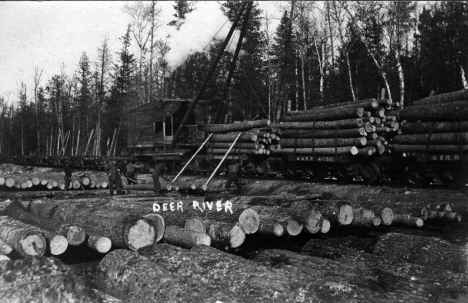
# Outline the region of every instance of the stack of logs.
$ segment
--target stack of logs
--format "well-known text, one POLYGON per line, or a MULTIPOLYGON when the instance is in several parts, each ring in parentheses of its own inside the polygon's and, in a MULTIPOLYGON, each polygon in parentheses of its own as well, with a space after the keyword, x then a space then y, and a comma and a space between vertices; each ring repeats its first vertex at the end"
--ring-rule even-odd
POLYGON ((386 111, 399 107, 399 103, 392 103, 387 99, 378 100, 374 99, 340 103, 315 107, 309 110, 290 111, 281 123, 271 126, 282 130, 281 148, 275 152, 280 153, 291 153, 321 156, 356 155, 369 156, 375 154, 383 154, 386 150, 385 146, 389 137, 399 130, 399 124, 394 117, 386 116, 386 111))
POLYGON ((392 142, 389 146, 393 151, 401 153, 407 153, 452 154, 462 154, 468 151, 468 89, 429 97, 414 102, 414 105, 389 113, 393 116, 397 117, 401 124, 401 133, 393 138, 392 142))
MULTIPOLYGON (((53 180, 49 180, 45 178, 42 179, 36 176, 29 176, 26 174, 15 174, 8 177, 0 177, 0 186, 8 189, 29 190, 67 190, 65 187, 64 181, 58 182, 53 180)), ((104 189, 108 187, 107 182, 101 182, 93 180, 88 176, 84 175, 79 176, 78 180, 72 180, 69 189, 104 189)))
POLYGON ((338 200, 323 200, 321 194, 291 198, 270 196, 210 197, 198 201, 194 198, 130 198, 126 197, 74 199, 70 200, 35 200, 30 203, 14 201, 7 206, 0 220, 0 239, 22 255, 43 255, 47 248, 54 255, 63 253, 69 245, 79 245, 86 240, 88 246, 102 253, 107 253, 111 247, 135 250, 162 240, 183 247, 191 247, 198 244, 213 245, 222 248, 237 248, 243 244, 247 235, 254 234, 272 237, 279 237, 285 235, 296 236, 302 233, 309 234, 326 233, 341 226, 352 226, 362 228, 374 228, 380 225, 391 225, 414 228, 420 228, 426 223, 440 224, 459 223, 462 219, 462 213, 468 212, 466 205, 455 205, 459 211, 449 204, 404 203, 349 202, 338 200))
POLYGON ((279 148, 280 135, 276 132, 268 127, 270 124, 270 120, 258 120, 256 121, 250 121, 236 122, 232 124, 210 124, 204 127, 205 132, 212 135, 208 144, 207 145, 207 151, 208 155, 212 155, 213 159, 222 159, 232 145, 232 147, 232 149, 227 159, 239 159, 241 154, 270 154, 272 150, 279 148), (234 146, 233 145, 237 137, 239 137, 234 146))

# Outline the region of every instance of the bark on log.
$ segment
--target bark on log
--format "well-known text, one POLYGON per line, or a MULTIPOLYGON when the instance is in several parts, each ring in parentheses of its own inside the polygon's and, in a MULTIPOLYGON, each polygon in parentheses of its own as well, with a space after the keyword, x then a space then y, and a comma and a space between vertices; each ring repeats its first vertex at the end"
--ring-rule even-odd
POLYGON ((333 260, 306 255, 284 250, 274 249, 261 251, 254 260, 262 264, 273 266, 277 268, 286 270, 321 290, 321 294, 325 296, 318 302, 431 302, 426 294, 420 293, 413 294, 411 287, 410 289, 403 283, 407 283, 411 280, 405 279, 400 280, 393 274, 376 270, 371 270, 340 262, 333 260))
POLYGON ((282 134, 283 138, 324 138, 328 139, 341 138, 350 138, 366 136, 367 134, 364 128, 359 128, 352 129, 332 130, 285 130, 282 134))
POLYGON ((201 218, 197 216, 191 216, 186 222, 184 229, 188 230, 202 233, 206 233, 206 226, 202 218, 201 218))
POLYGON ((240 246, 244 243, 245 239, 245 233, 240 225, 236 223, 228 223, 213 221, 204 221, 206 227, 207 233, 211 239, 212 243, 226 249, 232 248, 236 248, 240 246))
MULTIPOLYGON (((229 152, 232 154, 254 154, 258 153, 256 149, 233 149, 229 152)), ((224 155, 227 153, 228 149, 217 149, 207 148, 207 153, 210 154, 220 155, 224 155)))
MULTIPOLYGON (((228 223, 239 223, 242 227, 243 231, 247 234, 252 234, 256 232, 259 228, 260 220, 258 213, 254 210, 250 208, 243 208, 232 211, 234 213, 226 212, 208 212, 204 215, 204 219, 209 221, 213 220, 228 223)), ((213 202, 204 202, 208 205, 213 205, 210 207, 216 207, 216 204, 213 202)))
POLYGON ((53 258, 36 257, 14 260, 4 262, 0 262, 0 293, 3 295, 1 301, 6 302, 103 302, 101 298, 95 294, 88 283, 83 280, 77 272, 57 259, 53 258))
POLYGON ((302 130, 306 129, 319 130, 331 130, 353 128, 358 128, 363 126, 363 119, 359 118, 354 119, 338 120, 332 121, 298 122, 281 122, 279 125, 283 132, 285 130, 297 129, 302 130))
POLYGON ((414 101, 413 103, 416 105, 427 104, 433 104, 442 103, 461 100, 468 100, 468 90, 464 89, 465 90, 461 90, 453 92, 441 94, 429 97, 414 101))
POLYGON ((191 248, 197 245, 202 245, 211 246, 211 238, 205 233, 197 232, 192 230, 188 230, 177 227, 171 226, 166 227, 163 239, 165 243, 171 244, 185 248, 191 248))
POLYGON ((282 223, 271 219, 265 218, 260 221, 260 225, 258 230, 257 233, 268 236, 278 236, 278 237, 283 235, 286 229, 282 223))
POLYGON ((239 302, 297 302, 298 296, 309 300, 316 297, 307 284, 286 271, 266 266, 228 254, 208 246, 200 245, 188 250, 178 248, 165 244, 145 248, 137 253, 124 250, 117 250, 110 253, 99 263, 97 277, 97 284, 101 290, 120 298, 126 302, 214 302, 219 301, 228 303, 239 302), (205 283, 214 279, 217 283, 205 283))
POLYGON ((468 252, 468 245, 462 246, 452 244, 442 239, 431 237, 426 237, 396 233, 389 233, 381 236, 374 248, 373 252, 376 256, 398 258, 407 262, 415 264, 426 265, 430 264, 432 267, 449 270, 465 274, 468 273, 467 269, 468 262, 466 257, 468 252))
POLYGON ((349 138, 325 139, 308 139, 304 138, 292 139, 282 139, 280 142, 280 146, 283 148, 287 148, 296 147, 300 148, 325 147, 332 147, 339 146, 337 147, 348 146, 354 146, 358 147, 367 145, 367 141, 366 137, 359 137, 357 138, 349 138))
MULTIPOLYGON (((51 201, 45 208, 46 210, 38 211, 45 216, 42 217, 33 212, 31 213, 24 209, 19 202, 12 202, 5 210, 5 214, 10 217, 41 229, 43 229, 65 237, 70 245, 78 245, 84 242, 86 234, 84 229, 81 227, 68 224, 55 220, 51 214, 55 208, 50 207, 56 203, 51 201)), ((38 210, 37 205, 45 205, 45 203, 40 200, 34 200, 29 205, 33 210, 38 210)))
POLYGON ((460 143, 468 145, 468 132, 459 133, 455 133, 451 133, 415 134, 398 135, 393 138, 393 142, 397 144, 406 145, 421 145, 425 144, 444 145, 456 145, 460 143))
MULTIPOLYGON (((213 143, 208 143, 206 146, 211 149, 228 149, 231 147, 232 143, 226 142, 211 142, 213 143)), ((235 147, 234 145, 233 151, 237 149, 256 149, 256 144, 254 143, 247 143, 243 142, 245 143, 236 143, 235 147)))
POLYGON ((265 119, 263 120, 249 121, 245 121, 229 124, 209 124, 204 127, 204 131, 208 133, 220 133, 233 132, 246 131, 255 128, 265 127, 270 125, 270 120, 265 119))
POLYGON ((429 222, 442 223, 448 223, 452 222, 458 223, 462 221, 462 216, 461 214, 457 212, 443 211, 436 211, 428 210, 428 214, 426 218, 424 220, 429 222))
POLYGON ((468 132, 468 122, 408 122, 401 125, 400 128, 405 134, 422 134, 435 133, 456 132, 468 132))
POLYGON ((392 225, 397 225, 409 227, 421 227, 424 225, 424 221, 422 218, 413 216, 408 214, 394 214, 393 221, 392 225))
POLYGON ((420 120, 423 121, 434 121, 439 122, 444 120, 451 121, 468 120, 468 106, 458 107, 447 106, 445 107, 440 107, 416 108, 406 107, 406 108, 396 112, 397 116, 399 120, 416 121, 420 120))
POLYGON ((278 150, 273 151, 274 154, 295 154, 312 156, 313 155, 319 156, 326 155, 330 156, 339 155, 349 154, 354 155, 358 154, 358 148, 355 146, 346 146, 344 147, 336 147, 338 148, 331 147, 325 148, 327 147, 321 148, 282 148, 278 150))
POLYGON ((7 216, 0 216, 0 238, 21 255, 25 257, 30 256, 41 256, 45 253, 46 247, 46 241, 40 229, 35 227, 13 219, 7 216))
MULTIPOLYGON (((213 134, 210 140, 210 142, 234 142, 238 135, 238 133, 229 133, 227 134, 213 134)), ((239 138, 237 142, 255 142, 257 139, 257 134, 254 132, 247 132, 242 134, 239 138)))
POLYGON ((160 242, 158 241, 162 240, 166 226, 164 218, 159 214, 153 213, 148 214, 144 215, 144 217, 149 219, 152 221, 156 228, 156 231, 155 242, 160 242))
POLYGON ((286 116, 284 119, 285 122, 314 121, 326 121, 348 119, 359 118, 363 118, 364 110, 361 108, 355 108, 357 109, 349 108, 351 109, 332 110, 320 112, 314 112, 306 114, 295 115, 291 116, 286 116))
POLYGON ((332 108, 353 107, 362 107, 367 109, 370 108, 377 108, 381 102, 382 101, 382 104, 388 104, 389 100, 387 99, 381 100, 371 99, 365 99, 367 100, 353 101, 345 102, 328 104, 319 106, 314 106, 311 110, 315 109, 320 110, 318 109, 332 108))

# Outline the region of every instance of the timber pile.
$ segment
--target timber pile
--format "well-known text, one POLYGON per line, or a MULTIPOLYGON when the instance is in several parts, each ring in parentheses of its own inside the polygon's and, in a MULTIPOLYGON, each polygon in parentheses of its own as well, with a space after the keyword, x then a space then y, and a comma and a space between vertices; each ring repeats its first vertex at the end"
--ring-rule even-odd
POLYGON ((394 119, 386 116, 387 111, 399 106, 399 103, 392 103, 387 99, 378 100, 374 99, 352 102, 348 102, 315 107, 309 110, 292 111, 288 113, 283 122, 272 126, 280 128, 282 133, 281 148, 274 152, 314 156, 328 156, 355 155, 370 156, 374 154, 383 154, 386 150, 387 138, 391 136, 398 131, 399 125, 394 119))
POLYGON ((235 141, 237 143, 231 148, 229 159, 240 159, 241 154, 263 154, 267 155, 279 147, 278 143, 281 135, 279 131, 269 127, 271 121, 267 120, 260 120, 256 121, 251 121, 235 122, 231 124, 212 124, 205 126, 205 132, 209 134, 213 134, 207 146, 208 155, 212 155, 213 159, 222 159, 235 141))
POLYGON ((389 146, 393 151, 405 154, 412 153, 424 155, 425 154, 437 155, 448 154, 461 155, 468 151, 468 90, 459 91, 438 95, 414 101, 414 105, 391 113, 396 116, 401 125, 401 133, 393 138, 392 142, 389 146))
MULTIPOLYGON (((64 174, 62 170, 52 169, 48 169, 32 167, 31 169, 25 169, 15 165, 9 164, 2 164, 0 167, 0 188, 11 190, 32 190, 36 191, 41 190, 66 190, 64 182, 64 174)), ((108 180, 107 174, 100 172, 74 172, 72 178, 69 190, 74 189, 92 189, 107 188, 108 180)))

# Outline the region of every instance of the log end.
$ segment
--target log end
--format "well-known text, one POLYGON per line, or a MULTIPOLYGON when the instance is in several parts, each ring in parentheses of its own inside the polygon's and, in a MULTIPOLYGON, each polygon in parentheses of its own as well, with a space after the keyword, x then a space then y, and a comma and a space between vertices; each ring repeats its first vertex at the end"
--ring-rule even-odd
POLYGON ((43 256, 45 252, 46 248, 46 242, 45 238, 41 235, 36 233, 31 233, 23 237, 19 242, 19 243, 23 252, 19 252, 23 255, 26 256, 43 256))
POLYGON ((147 246, 152 245, 154 242, 156 234, 155 228, 150 219, 146 218, 139 218, 135 223, 130 225, 126 227, 125 236, 125 241, 127 245, 131 250, 136 251, 141 248, 147 246))
POLYGON ((202 245, 211 246, 211 239, 208 235, 204 233, 200 233, 197 237, 196 240, 196 244, 198 245, 202 245))
POLYGON ((374 217, 372 221, 373 226, 378 226, 380 225, 382 221, 381 218, 378 217, 374 217))
POLYGON ((5 261, 7 261, 11 259, 9 257, 5 255, 0 253, 0 262, 5 261))
POLYGON ((193 184, 189 187, 193 190, 197 190, 195 189, 197 188, 195 184, 193 184))
POLYGON ((112 243, 110 239, 106 237, 96 236, 90 236, 87 243, 89 247, 99 252, 100 253, 105 253, 109 252, 112 246, 112 243))
POLYGON ((205 183, 202 187, 203 192, 204 191, 207 191, 208 189, 208 187, 205 183))
POLYGON ((79 245, 84 242, 86 237, 86 233, 84 229, 80 227, 76 226, 70 226, 67 233, 67 239, 69 244, 72 245, 79 245))
POLYGON ((55 235, 50 241, 49 246, 51 255, 60 255, 64 253, 67 250, 68 246, 68 241, 64 236, 60 235, 55 235))
POLYGON ((324 219, 323 217, 321 227, 321 233, 328 233, 331 227, 331 223, 328 219, 324 219))
POLYGON ((390 208, 386 207, 382 210, 381 215, 382 223, 385 225, 391 225, 393 221, 394 217, 393 211, 390 208))
POLYGON ((350 153, 353 155, 357 155, 359 151, 357 147, 356 146, 352 146, 350 150, 350 153))
POLYGON ((151 213, 146 215, 143 217, 150 219, 153 223, 156 229, 155 243, 156 242, 158 242, 163 238, 165 229, 165 222, 164 218, 160 215, 155 213, 151 213))
POLYGON ((322 222, 322 218, 321 214, 317 211, 311 211, 306 219, 306 228, 309 232, 314 234, 319 232, 321 229, 322 222))
POLYGON ((243 227, 243 229, 246 234, 251 234, 256 233, 258 229, 260 224, 260 219, 258 213, 254 210, 250 208, 246 208, 240 215, 238 220, 239 224, 243 227))
POLYGON ((231 248, 236 248, 240 246, 244 243, 246 237, 245 233, 242 228, 242 227, 236 224, 230 231, 229 233, 230 239, 230 244, 231 248))
POLYGON ((349 225, 353 221, 354 215, 353 209, 351 205, 346 204, 341 206, 339 211, 338 220, 342 225, 349 225))
POLYGON ((282 236, 284 233, 284 228, 282 224, 281 224, 278 223, 274 225, 273 230, 274 234, 277 236, 282 236))
POLYGON ((289 235, 294 236, 300 234, 303 228, 303 225, 299 222, 301 221, 293 218, 290 218, 287 222, 287 224, 286 229, 289 235))
POLYGON ((206 226, 201 218, 197 216, 193 216, 187 220, 183 229, 190 230, 202 233, 206 233, 206 226))

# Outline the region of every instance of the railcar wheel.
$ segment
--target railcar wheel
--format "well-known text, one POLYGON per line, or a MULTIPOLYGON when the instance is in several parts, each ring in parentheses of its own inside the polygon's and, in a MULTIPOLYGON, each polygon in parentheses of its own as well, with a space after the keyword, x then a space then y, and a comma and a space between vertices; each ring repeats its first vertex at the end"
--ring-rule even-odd
POLYGON ((267 178, 269 174, 270 170, 270 166, 268 162, 267 161, 263 161, 259 166, 257 169, 258 173, 259 173, 259 177, 263 178, 267 178))
POLYGON ((380 176, 380 171, 378 167, 375 163, 369 163, 364 166, 364 171, 362 176, 365 183, 369 184, 373 184, 377 182, 379 180, 380 176))

